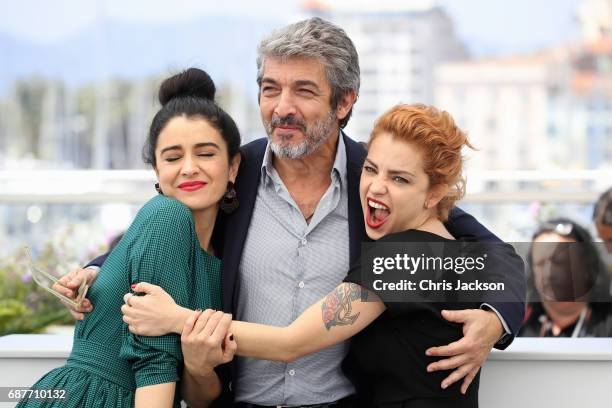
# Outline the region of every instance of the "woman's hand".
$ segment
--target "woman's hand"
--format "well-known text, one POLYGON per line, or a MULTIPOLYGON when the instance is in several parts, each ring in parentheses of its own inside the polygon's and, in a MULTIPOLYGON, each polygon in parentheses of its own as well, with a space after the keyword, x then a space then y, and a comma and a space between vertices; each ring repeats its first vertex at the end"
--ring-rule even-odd
MULTIPOLYGON (((62 277, 52 287, 55 291, 71 299, 76 299, 77 295, 77 290, 84 278, 90 288, 93 285, 98 275, 98 270, 90 268, 77 268, 62 277)), ((82 302, 80 306, 76 306, 63 301, 62 302, 69 310, 72 316, 77 320, 84 320, 85 314, 92 311, 93 307, 89 299, 85 298, 82 302)))
POLYGON ((186 319, 189 315, 191 311, 177 305, 172 297, 160 287, 149 283, 141 282, 132 287, 133 292, 143 293, 143 296, 135 296, 129 293, 124 296, 125 304, 120 308, 123 315, 123 321, 128 324, 129 331, 139 335, 150 336, 159 336, 171 333, 175 333, 180 334, 186 319))
POLYGON ((228 333, 232 320, 232 315, 208 309, 204 312, 198 311, 192 312, 185 322, 181 337, 181 342, 185 368, 192 375, 196 377, 207 377, 216 366, 230 362, 233 358, 238 345, 233 339, 233 335, 228 333))

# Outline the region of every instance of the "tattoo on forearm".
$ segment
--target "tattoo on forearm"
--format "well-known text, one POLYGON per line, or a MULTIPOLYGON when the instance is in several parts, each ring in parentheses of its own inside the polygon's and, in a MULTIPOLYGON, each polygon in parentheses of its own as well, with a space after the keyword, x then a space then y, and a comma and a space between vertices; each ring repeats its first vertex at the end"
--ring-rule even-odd
POLYGON ((362 298, 362 296, 367 296, 367 291, 362 291, 359 285, 352 283, 348 283, 339 286, 324 299, 322 306, 322 318, 326 329, 328 330, 335 326, 351 325, 357 320, 359 313, 353 314, 352 309, 352 302, 356 300, 367 300, 362 298))

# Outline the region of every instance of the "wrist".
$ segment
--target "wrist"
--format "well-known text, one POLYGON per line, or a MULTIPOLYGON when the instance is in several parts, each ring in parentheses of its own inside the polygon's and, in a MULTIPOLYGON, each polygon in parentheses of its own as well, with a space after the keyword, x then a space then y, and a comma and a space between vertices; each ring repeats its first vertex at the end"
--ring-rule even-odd
POLYGON ((196 382, 200 383, 204 383, 211 379, 214 375, 216 378, 216 374, 213 366, 203 365, 195 367, 190 366, 186 361, 185 363, 185 368, 187 372, 196 382))
POLYGON ((497 343, 502 337, 504 334, 504 329, 502 324, 499 318, 495 312, 490 310, 486 310, 485 312, 489 314, 490 323, 493 328, 494 332, 494 339, 493 344, 497 343))
POLYGON ((194 312, 192 310, 176 305, 176 308, 173 314, 173 324, 171 330, 172 332, 181 335, 187 318, 194 312))
POLYGON ((87 275, 85 276, 86 282, 90 285, 96 280, 100 267, 96 266, 89 266, 84 269, 87 271, 87 275))

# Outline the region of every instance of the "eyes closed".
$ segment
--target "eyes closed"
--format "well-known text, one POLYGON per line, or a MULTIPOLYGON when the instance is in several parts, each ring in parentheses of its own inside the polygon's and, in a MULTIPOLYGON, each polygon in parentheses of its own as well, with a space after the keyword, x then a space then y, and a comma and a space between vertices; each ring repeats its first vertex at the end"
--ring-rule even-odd
MULTIPOLYGON (((183 156, 182 152, 181 154, 169 154, 165 157, 162 158, 167 162, 174 162, 181 159, 183 156)), ((201 157, 212 157, 216 155, 216 153, 212 152, 207 152, 205 153, 200 153, 196 154, 196 156, 201 157)))
MULTIPOLYGON (((161 158, 165 161, 170 163, 181 159, 185 155, 185 151, 183 147, 179 145, 175 145, 162 149, 161 154, 161 158)), ((194 150, 194 154, 199 157, 206 158, 211 158, 216 156, 219 152, 219 148, 216 144, 212 143, 203 143, 195 146, 194 150)))

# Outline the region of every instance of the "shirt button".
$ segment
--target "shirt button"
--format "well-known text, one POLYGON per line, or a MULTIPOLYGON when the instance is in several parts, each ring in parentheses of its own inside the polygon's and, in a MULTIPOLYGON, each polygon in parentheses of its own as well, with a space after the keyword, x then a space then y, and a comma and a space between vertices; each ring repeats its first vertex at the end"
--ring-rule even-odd
POLYGON ((300 288, 304 288, 305 284, 303 281, 300 281, 298 285, 299 287, 300 288))
POLYGON ((290 376, 294 376, 295 374, 295 370, 291 369, 290 371, 289 369, 289 374, 290 376))
POLYGON ((306 245, 307 243, 307 241, 304 237, 301 241, 301 242, 302 245, 306 245))

